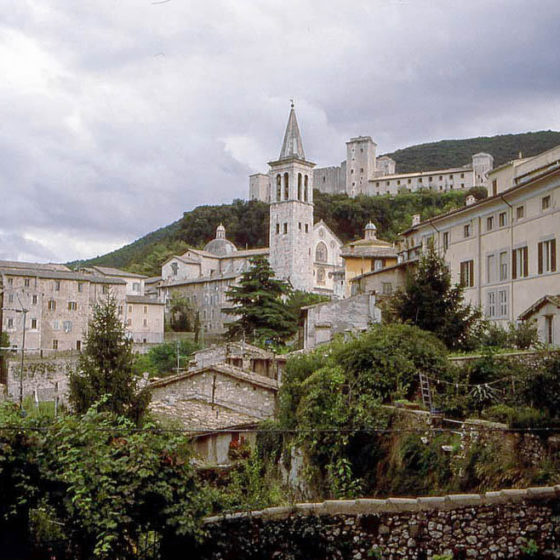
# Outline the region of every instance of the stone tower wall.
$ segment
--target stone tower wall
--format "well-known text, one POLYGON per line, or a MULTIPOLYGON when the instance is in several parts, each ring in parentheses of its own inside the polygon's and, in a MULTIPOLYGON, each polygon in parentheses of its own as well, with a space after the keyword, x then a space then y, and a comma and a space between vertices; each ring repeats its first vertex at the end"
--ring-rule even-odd
POLYGON ((370 137, 357 137, 350 140, 347 144, 346 186, 346 193, 353 196, 366 191, 369 181, 375 177, 376 167, 376 145, 370 137))

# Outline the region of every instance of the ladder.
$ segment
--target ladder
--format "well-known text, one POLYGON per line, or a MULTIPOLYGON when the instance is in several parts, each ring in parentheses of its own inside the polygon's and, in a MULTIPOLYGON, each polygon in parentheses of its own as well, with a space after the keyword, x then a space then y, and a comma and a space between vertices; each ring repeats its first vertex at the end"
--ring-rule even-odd
POLYGON ((419 372, 420 390, 421 390, 422 400, 425 407, 431 412, 433 411, 433 406, 432 395, 429 378, 423 374, 424 373, 419 372))

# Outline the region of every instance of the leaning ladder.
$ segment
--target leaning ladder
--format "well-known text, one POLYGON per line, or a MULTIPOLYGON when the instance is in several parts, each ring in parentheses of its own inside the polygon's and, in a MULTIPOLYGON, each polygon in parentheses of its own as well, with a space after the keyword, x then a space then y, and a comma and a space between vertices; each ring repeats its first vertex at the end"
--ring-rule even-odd
POLYGON ((422 399, 424 405, 431 413, 433 410, 433 405, 432 396, 429 378, 423 374, 424 373, 419 372, 420 387, 421 391, 422 399))

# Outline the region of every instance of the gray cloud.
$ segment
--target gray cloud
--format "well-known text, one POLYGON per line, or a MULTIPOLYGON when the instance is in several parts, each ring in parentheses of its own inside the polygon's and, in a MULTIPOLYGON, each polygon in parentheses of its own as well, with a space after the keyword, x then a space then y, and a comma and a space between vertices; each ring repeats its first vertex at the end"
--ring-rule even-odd
POLYGON ((162 5, 142 0, 28 0, 15 5, 0 25, 0 108, 0 254, 3 258, 68 259, 98 255, 170 222, 198 204, 226 202, 247 195, 247 174, 266 169, 266 162, 278 154, 289 107, 287 99, 295 98, 307 156, 321 165, 336 164, 343 158, 347 137, 370 133, 381 153, 423 141, 560 127, 560 5, 554 0, 500 0, 451 3, 446 0, 358 0, 352 4, 342 1, 250 0, 201 2, 172 0, 162 5))

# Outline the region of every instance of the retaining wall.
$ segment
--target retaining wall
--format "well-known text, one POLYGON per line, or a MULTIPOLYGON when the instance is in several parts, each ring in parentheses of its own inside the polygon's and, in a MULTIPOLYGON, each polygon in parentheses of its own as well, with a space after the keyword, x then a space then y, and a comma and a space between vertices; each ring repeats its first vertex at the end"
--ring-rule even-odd
POLYGON ((269 508, 261 511, 225 515, 206 519, 207 539, 195 552, 199 560, 268 559, 292 559, 321 560, 340 559, 363 560, 370 558, 397 559, 428 559, 437 554, 452 554, 454 559, 467 558, 495 559, 510 558, 524 558, 524 549, 531 540, 536 544, 541 555, 532 558, 560 558, 560 519, 560 485, 554 487, 505 490, 483 494, 453 495, 441 497, 366 499, 303 504, 286 507, 269 508))

